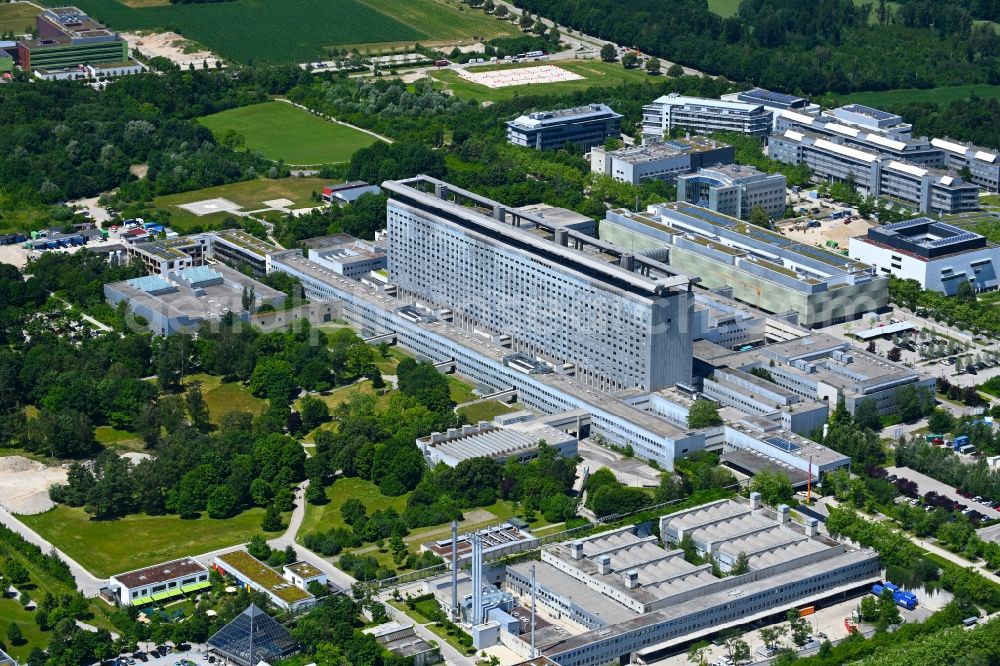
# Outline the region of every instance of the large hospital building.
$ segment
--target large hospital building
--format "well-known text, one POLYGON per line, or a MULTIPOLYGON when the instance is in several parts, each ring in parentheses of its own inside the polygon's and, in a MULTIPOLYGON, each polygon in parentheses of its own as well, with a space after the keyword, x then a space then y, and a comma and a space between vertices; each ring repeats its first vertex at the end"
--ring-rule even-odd
POLYGON ((454 325, 471 333, 510 336, 513 351, 545 360, 560 372, 571 372, 578 380, 602 390, 655 389, 690 380, 692 289, 691 279, 648 257, 624 252, 542 214, 512 209, 468 191, 425 177, 383 184, 390 197, 387 208, 389 282, 398 286, 402 298, 448 310, 454 325))

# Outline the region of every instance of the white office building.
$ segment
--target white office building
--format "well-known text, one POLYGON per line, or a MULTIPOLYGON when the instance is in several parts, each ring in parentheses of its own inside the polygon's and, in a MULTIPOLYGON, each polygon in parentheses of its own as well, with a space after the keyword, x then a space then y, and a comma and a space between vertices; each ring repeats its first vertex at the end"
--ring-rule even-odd
POLYGON ((770 132, 774 115, 761 104, 753 104, 684 96, 674 93, 660 97, 643 108, 642 130, 643 136, 661 138, 673 129, 678 128, 701 134, 725 131, 748 134, 765 141, 770 132))
POLYGON ((650 180, 674 181, 679 175, 690 173, 701 168, 732 163, 735 155, 734 147, 703 136, 696 136, 662 141, 656 139, 639 146, 607 151, 600 147, 594 147, 590 154, 592 172, 609 176, 617 180, 635 185, 650 180))
POLYGON ((1000 287, 1000 247, 988 242, 984 236, 929 218, 917 218, 912 220, 871 228, 867 235, 851 239, 849 251, 851 257, 870 264, 883 274, 891 274, 899 278, 916 280, 922 288, 954 296, 961 281, 967 282, 977 291, 991 290, 1000 287))
POLYGON ((677 182, 677 201, 685 201, 736 218, 747 220, 752 210, 759 206, 773 219, 781 219, 787 206, 786 192, 788 179, 781 173, 768 174, 761 172, 751 166, 732 164, 700 169, 694 173, 679 176, 677 182))

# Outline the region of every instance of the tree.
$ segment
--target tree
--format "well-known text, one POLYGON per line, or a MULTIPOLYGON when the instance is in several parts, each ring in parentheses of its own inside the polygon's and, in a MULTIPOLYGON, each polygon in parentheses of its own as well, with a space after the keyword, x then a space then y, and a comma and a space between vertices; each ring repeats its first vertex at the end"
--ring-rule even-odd
POLYGON ((732 663, 736 666, 749 661, 751 654, 749 645, 738 633, 727 636, 724 640, 723 647, 732 663))
POLYGON ((902 353, 900 348, 897 346, 893 346, 887 354, 887 360, 894 362, 900 362, 902 353))
POLYGON ((697 642, 690 647, 687 653, 687 660, 696 666, 707 666, 708 662, 708 645, 703 642, 697 642))
POLYGON ((859 428, 865 428, 878 431, 881 430, 881 417, 875 401, 869 398, 866 398, 858 403, 855 408, 854 421, 859 428))
POLYGON ((253 307, 255 303, 255 287, 252 285, 248 287, 244 285, 241 298, 241 306, 244 311, 253 312, 253 307))
POLYGON ((237 499, 230 488, 226 485, 220 485, 213 490, 206 501, 206 510, 211 518, 221 519, 228 518, 236 514, 237 508, 237 499))
POLYGON ((788 476, 781 472, 766 470, 762 470, 755 474, 749 485, 749 489, 760 493, 764 503, 774 507, 784 503, 790 502, 794 495, 794 491, 788 476))
POLYGON ((667 71, 667 75, 673 78, 681 77, 684 73, 683 68, 678 64, 674 63, 669 67, 667 71))
POLYGON ((699 398, 693 403, 689 409, 688 418, 688 427, 694 429, 699 429, 714 426, 721 425, 722 420, 718 412, 718 407, 715 402, 705 399, 699 398))
POLYGON ((649 57, 645 63, 645 71, 650 75, 659 75, 661 72, 661 63, 659 59, 654 57, 649 57))
POLYGON ((265 514, 262 519, 261 525, 261 529, 266 532, 275 532, 283 530, 283 525, 280 512, 274 504, 272 504, 267 507, 265 514))
POLYGON ((349 498, 341 505, 340 512, 345 523, 351 527, 360 526, 367 520, 366 509, 365 505, 359 500, 355 498, 349 498))
POLYGON ((790 609, 786 614, 786 618, 788 622, 792 640, 796 646, 801 647, 805 645, 811 638, 811 627, 807 620, 799 615, 798 611, 794 609, 790 609))
POLYGON ((322 424, 329 420, 330 416, 327 404, 323 401, 311 395, 307 395, 300 401, 300 413, 303 427, 306 432, 310 432, 322 424))
POLYGON ((265 537, 260 534, 255 534, 250 540, 247 545, 247 550, 250 555, 262 561, 266 561, 270 555, 271 549, 267 544, 265 537))
POLYGON ((638 57, 634 51, 627 51, 622 57, 621 61, 624 68, 629 69, 635 68, 638 64, 638 57))
POLYGON ((11 644, 17 646, 21 645, 24 641, 23 635, 19 625, 15 622, 12 621, 7 628, 6 635, 11 644))
POLYGON ((878 618, 877 623, 879 630, 883 631, 887 629, 891 626, 900 624, 902 620, 899 609, 893 598, 892 590, 884 588, 879 598, 878 618))
POLYGON ((237 151, 245 146, 245 138, 242 134, 231 128, 226 130, 221 140, 221 144, 233 151, 237 151))
POLYGON ((188 414, 192 425, 201 432, 208 430, 210 424, 208 407, 205 401, 202 393, 200 387, 196 385, 191 387, 185 395, 185 402, 188 414))
POLYGON ((759 636, 766 648, 772 651, 776 651, 779 643, 785 632, 785 629, 783 625, 777 625, 772 627, 764 627, 759 630, 759 636))
POLYGON ((10 557, 4 570, 4 578, 11 584, 16 586, 26 584, 29 580, 29 572, 19 560, 13 557, 10 557))
POLYGON ((877 622, 879 615, 879 599, 871 595, 867 595, 861 599, 858 612, 861 620, 865 622, 877 622))
POLYGON ((763 207, 759 205, 754 205, 749 214, 748 221, 753 225, 769 229, 772 227, 769 215, 763 207))
POLYGON ((616 61, 617 53, 616 49, 614 45, 610 43, 605 43, 602 47, 600 51, 600 56, 603 62, 613 62, 615 59, 616 61))
POLYGON ((249 386, 254 396, 265 397, 272 401, 287 405, 295 385, 292 368, 288 362, 282 359, 273 357, 267 357, 257 362, 250 379, 249 386))
POLYGON ((954 297, 956 301, 964 303, 975 303, 977 299, 975 291, 969 281, 963 279, 958 282, 954 297))
POLYGON ((748 555, 741 550, 730 570, 730 575, 735 576, 743 575, 750 572, 749 560, 748 555))

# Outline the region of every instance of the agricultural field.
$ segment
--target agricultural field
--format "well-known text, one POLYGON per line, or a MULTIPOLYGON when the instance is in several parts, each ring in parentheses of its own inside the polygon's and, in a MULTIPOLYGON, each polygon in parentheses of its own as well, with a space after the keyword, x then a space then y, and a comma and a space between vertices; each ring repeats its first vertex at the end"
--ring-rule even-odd
POLYGON ((841 104, 855 102, 880 108, 893 105, 925 102, 929 102, 941 105, 947 105, 954 101, 969 99, 974 92, 976 96, 985 99, 1000 99, 1000 86, 968 84, 970 85, 952 86, 924 89, 902 89, 853 93, 837 97, 836 101, 841 104))
MULTIPOLYGON (((494 102, 508 100, 520 96, 563 94, 599 86, 615 86, 627 83, 638 83, 655 80, 641 68, 626 69, 619 63, 607 63, 595 60, 583 60, 579 61, 560 61, 552 64, 584 77, 578 80, 541 84, 533 84, 491 89, 463 78, 451 70, 445 69, 428 71, 431 77, 441 83, 442 87, 450 90, 456 95, 463 98, 494 102)), ((506 65, 493 65, 474 68, 474 71, 491 71, 539 66, 546 63, 533 63, 506 65)))
POLYGON ((175 515, 152 516, 141 514, 133 515, 114 521, 92 521, 82 508, 72 508, 65 505, 58 506, 42 514, 18 516, 21 521, 99 578, 184 556, 195 555, 246 542, 255 534, 260 532, 260 524, 265 510, 258 508, 250 509, 230 519, 213 519, 206 516, 195 519, 182 519, 175 515))
POLYGON ((452 43, 469 42, 476 39, 485 40, 521 33, 519 29, 508 21, 501 21, 477 9, 472 9, 456 0, 420 0, 404 2, 397 0, 360 0, 366 5, 408 26, 425 34, 430 42, 447 42, 452 43))
POLYGON ((293 178, 280 179, 261 179, 237 182, 225 185, 157 197, 152 202, 154 207, 164 209, 170 212, 170 226, 179 233, 185 233, 193 227, 212 228, 220 228, 223 220, 231 214, 222 212, 199 216, 178 206, 184 204, 211 199, 224 198, 237 204, 247 211, 257 210, 268 207, 263 202, 279 199, 287 199, 293 202, 293 208, 308 207, 317 205, 311 198, 313 192, 320 192, 324 186, 329 185, 331 181, 318 178, 293 178))
MULTIPOLYGON (((390 45, 411 46, 416 43, 449 43, 470 42, 476 37, 491 37, 515 32, 517 28, 474 10, 460 11, 458 0, 340 0, 334 4, 326 0, 230 0, 226 2, 169 5, 169 0, 79 0, 76 4, 95 18, 120 31, 175 31, 227 59, 250 64, 300 63, 313 61, 331 47, 355 46, 365 51, 366 45, 390 45)), ((45 0, 51 6, 59 5, 58 0, 45 0)))
POLYGON ((33 28, 35 25, 35 17, 38 13, 38 8, 33 5, 25 3, 6 3, 0 5, 0 33, 12 32, 16 34, 22 34, 26 32, 24 28, 33 28))
POLYGON ((200 118, 199 122, 212 131, 219 138, 231 129, 244 136, 248 148, 262 153, 268 158, 276 161, 283 160, 290 165, 314 165, 329 164, 349 161, 354 152, 377 141, 373 136, 346 126, 327 121, 304 110, 287 103, 274 101, 232 109, 200 118))

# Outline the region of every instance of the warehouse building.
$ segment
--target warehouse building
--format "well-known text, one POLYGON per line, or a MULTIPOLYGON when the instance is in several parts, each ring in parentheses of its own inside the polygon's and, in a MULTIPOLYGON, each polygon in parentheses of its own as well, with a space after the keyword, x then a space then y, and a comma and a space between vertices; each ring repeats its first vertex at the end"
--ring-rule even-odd
MULTIPOLYGON (((732 399, 722 389, 735 386, 743 389, 743 394, 759 399, 772 397, 776 400, 791 400, 793 394, 807 401, 820 401, 833 408, 841 397, 852 415, 862 400, 872 400, 882 415, 892 413, 895 407, 894 396, 897 390, 906 386, 924 387, 933 393, 935 381, 932 377, 854 347, 848 342, 823 333, 813 333, 806 337, 744 351, 727 350, 706 341, 698 341, 695 346, 696 363, 703 364, 700 372, 706 395, 728 405, 732 399)), ((737 405, 750 413, 754 412, 749 404, 737 405)))
POLYGON ((572 458, 576 456, 578 440, 574 434, 561 431, 540 421, 531 419, 500 425, 488 421, 449 429, 445 432, 435 432, 416 440, 417 446, 424 455, 431 468, 442 462, 452 468, 469 458, 488 457, 502 463, 512 459, 525 462, 538 457, 539 443, 543 441, 564 457, 572 458))
POLYGON ((733 163, 735 153, 734 148, 727 144, 702 136, 664 140, 655 139, 641 146, 624 148, 607 152, 603 147, 594 147, 590 154, 592 172, 608 176, 620 181, 636 185, 649 180, 674 181, 679 175, 690 173, 701 168, 733 163))
POLYGON ((161 275, 156 274, 103 285, 105 298, 113 308, 124 301, 135 316, 143 318, 154 335, 168 335, 179 332, 194 333, 205 321, 217 321, 231 312, 244 321, 250 321, 250 313, 242 306, 245 290, 253 290, 254 310, 267 304, 280 309, 285 299, 285 294, 230 268, 220 265, 185 268, 161 275))
POLYGON ((700 285, 712 289, 725 289, 737 300, 774 314, 796 313, 798 325, 814 328, 851 320, 885 307, 888 301, 887 279, 877 276, 870 266, 841 255, 792 241, 781 235, 685 202, 655 205, 649 213, 634 213, 620 209, 609 211, 600 227, 601 239, 638 253, 666 252, 668 263, 677 270, 700 277, 700 285))
POLYGON ((967 282, 977 291, 991 290, 1000 287, 1000 248, 981 235, 931 218, 922 217, 870 229, 866 236, 851 238, 849 254, 860 261, 866 261, 883 274, 891 274, 899 278, 916 280, 922 288, 954 296, 960 282, 967 282))
POLYGON ((18 63, 24 71, 76 69, 83 65, 119 63, 127 64, 129 60, 129 44, 117 34, 91 18, 83 11, 75 7, 55 7, 42 10, 35 18, 37 38, 18 42, 18 63))
POLYGON ((549 111, 543 111, 526 114, 506 123, 508 143, 540 150, 553 150, 562 148, 568 143, 574 144, 585 152, 596 146, 602 146, 609 139, 618 139, 621 134, 621 116, 605 104, 591 104, 586 106, 549 111))
POLYGON ((853 592, 878 580, 881 568, 876 551, 857 550, 818 534, 814 518, 802 526, 789 520, 787 505, 774 510, 762 506, 756 493, 748 500, 722 500, 661 517, 659 528, 663 541, 633 525, 573 541, 542 547, 541 562, 522 562, 507 566, 504 587, 521 600, 531 597, 531 567, 536 569, 537 603, 559 622, 574 628, 574 635, 539 645, 541 654, 561 666, 593 666, 612 662, 625 663, 641 650, 651 661, 686 643, 757 620, 784 614, 787 610, 853 592), (696 565, 687 562, 677 545, 686 534, 691 536, 700 552, 711 555, 726 572, 742 554, 747 555, 750 572, 717 579, 710 564, 696 565))
POLYGON ((324 202, 330 204, 347 204, 352 203, 365 194, 371 194, 376 195, 381 193, 381 189, 376 185, 371 185, 364 181, 352 181, 350 182, 326 186, 322 190, 321 197, 324 202))
POLYGON ((765 174, 750 166, 731 164, 709 168, 701 168, 697 172, 679 176, 677 180, 677 200, 697 205, 736 218, 747 220, 755 207, 761 207, 771 219, 781 219, 787 206, 786 200, 787 178, 781 173, 765 174))
POLYGON ((192 558, 184 558, 112 576, 109 580, 108 591, 117 603, 124 606, 144 606, 173 597, 195 592, 210 587, 208 569, 192 558))
POLYGON ((693 302, 689 277, 650 257, 636 255, 564 226, 550 216, 515 209, 434 179, 420 176, 406 181, 388 181, 382 185, 390 195, 387 208, 389 282, 398 286, 400 297, 444 309, 457 327, 479 334, 482 330, 510 338, 512 351, 546 361, 556 372, 573 374, 578 380, 607 392, 641 386, 651 391, 690 378, 691 315, 693 302))
POLYGON ((643 107, 642 132, 644 137, 662 138, 674 129, 681 129, 700 134, 708 134, 725 131, 747 134, 765 141, 771 130, 774 115, 760 103, 748 103, 682 96, 676 93, 670 93, 643 107))

